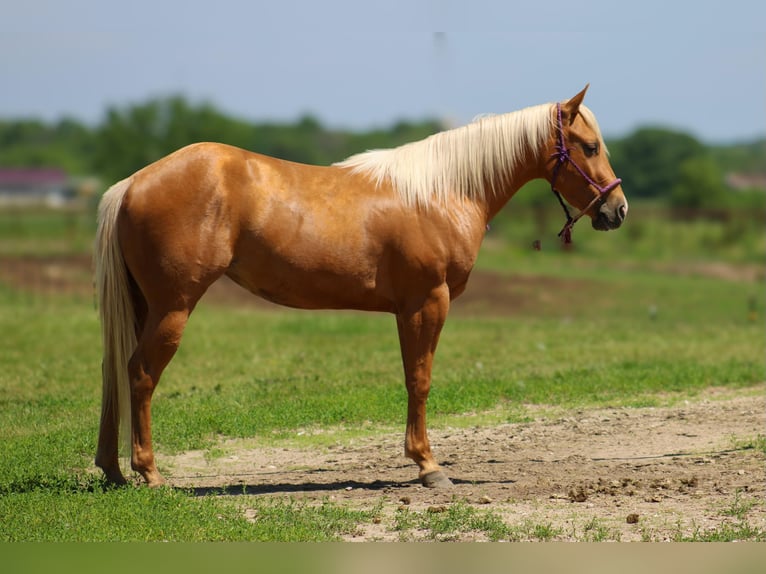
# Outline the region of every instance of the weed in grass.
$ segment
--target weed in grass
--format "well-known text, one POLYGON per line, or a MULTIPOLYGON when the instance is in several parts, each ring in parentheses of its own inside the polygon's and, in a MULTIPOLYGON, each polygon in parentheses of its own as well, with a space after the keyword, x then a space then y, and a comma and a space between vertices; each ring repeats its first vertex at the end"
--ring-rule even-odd
POLYGON ((754 437, 744 438, 732 436, 731 439, 732 448, 736 450, 745 450, 754 449, 766 455, 766 435, 759 434, 754 437))
POLYGON ((610 529, 604 525, 595 517, 592 517, 583 527, 585 541, 594 542, 601 542, 610 540, 619 541, 621 537, 620 531, 610 529))
POLYGON ((534 539, 541 541, 549 541, 563 533, 563 529, 553 527, 551 523, 533 525, 529 531, 534 539))
POLYGON ((529 519, 525 519, 521 524, 513 526, 507 527, 507 539, 512 542, 535 541, 551 541, 562 535, 564 532, 563 528, 554 527, 551 522, 545 523, 539 523, 529 519))
POLYGON ((686 536, 679 533, 674 539, 675 542, 736 542, 740 541, 757 542, 762 542, 766 541, 766 531, 752 526, 746 522, 742 521, 735 523, 725 523, 715 528, 703 531, 697 527, 690 536, 686 536))
POLYGON ((206 462, 211 462, 225 457, 230 454, 227 449, 216 446, 208 447, 204 452, 204 458, 206 462))
POLYGON ((407 541, 410 536, 410 531, 417 525, 417 515, 408 508, 404 506, 401 506, 396 509, 392 530, 399 533, 399 541, 407 541))
POLYGON ((747 515, 751 509, 759 504, 755 499, 747 499, 743 498, 741 489, 737 489, 735 492, 734 497, 729 507, 725 508, 722 512, 723 516, 728 516, 736 518, 741 521, 744 521, 747 515))
POLYGON ((277 500, 266 502, 253 498, 248 504, 246 511, 247 521, 255 526, 255 540, 308 541, 337 540, 342 535, 353 535, 359 529, 359 524, 372 522, 379 513, 379 508, 368 511, 351 509, 326 501, 318 505, 294 500, 277 500))
POLYGON ((468 533, 474 533, 478 536, 482 536, 491 541, 497 541, 509 538, 511 531, 499 516, 489 511, 477 509, 463 502, 458 502, 445 506, 430 507, 423 511, 413 511, 405 507, 399 508, 395 514, 393 530, 400 532, 400 540, 406 540, 414 538, 412 531, 416 530, 423 533, 423 537, 431 540, 446 541, 461 539, 468 533))

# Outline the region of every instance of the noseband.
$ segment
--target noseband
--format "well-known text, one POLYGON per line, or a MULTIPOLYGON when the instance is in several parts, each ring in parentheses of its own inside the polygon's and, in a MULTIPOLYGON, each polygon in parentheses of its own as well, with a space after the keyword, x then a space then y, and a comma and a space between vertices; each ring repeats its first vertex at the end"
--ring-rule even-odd
POLYGON ((596 182, 572 159, 564 139, 561 104, 557 102, 557 120, 558 142, 556 146, 556 151, 551 157, 556 158, 556 164, 553 169, 551 183, 551 189, 556 196, 565 213, 567 220, 565 225, 558 234, 566 245, 572 242, 571 235, 574 224, 589 210, 597 203, 605 201, 610 192, 621 184, 621 179, 617 178, 605 186, 601 186, 596 182), (573 216, 571 214, 559 191, 555 190, 555 184, 562 166, 569 162, 580 174, 590 186, 596 189, 599 193, 586 207, 573 216))

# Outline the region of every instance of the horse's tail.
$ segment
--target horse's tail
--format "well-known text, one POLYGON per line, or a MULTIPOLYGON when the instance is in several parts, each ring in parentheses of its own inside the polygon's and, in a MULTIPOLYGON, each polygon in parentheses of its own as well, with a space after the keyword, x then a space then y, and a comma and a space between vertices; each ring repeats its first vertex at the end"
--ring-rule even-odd
POLYGON ((117 238, 117 219, 124 196, 131 183, 130 177, 113 185, 102 197, 98 211, 98 225, 94 248, 96 293, 99 303, 103 348, 102 379, 102 420, 109 415, 114 417, 114 427, 122 439, 120 443, 124 454, 129 456, 131 440, 130 394, 128 372, 128 362, 137 345, 136 334, 136 315, 131 296, 127 270, 117 238))

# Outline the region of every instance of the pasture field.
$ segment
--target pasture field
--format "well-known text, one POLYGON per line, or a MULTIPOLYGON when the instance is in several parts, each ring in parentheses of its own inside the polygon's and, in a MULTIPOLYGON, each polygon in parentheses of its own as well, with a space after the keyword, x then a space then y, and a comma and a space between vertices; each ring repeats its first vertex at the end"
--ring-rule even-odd
POLYGON ((21 223, 0 233, 0 541, 235 540, 304 541, 337 540, 766 540, 763 470, 764 457, 764 236, 743 224, 744 232, 716 222, 663 223, 639 218, 634 229, 602 234, 577 226, 574 251, 562 253, 551 236, 539 252, 528 247, 537 230, 528 226, 510 232, 502 220, 491 230, 466 294, 455 302, 437 353, 429 412, 434 450, 457 485, 450 493, 423 490, 414 482, 418 469, 401 455, 406 401, 393 316, 345 312, 300 312, 260 304, 224 281, 214 287, 192 316, 181 347, 157 389, 153 406, 155 442, 159 465, 172 486, 156 490, 138 487, 107 489, 93 467, 100 398, 100 340, 88 274, 88 225, 71 220, 55 225, 34 223, 47 231, 39 234, 21 223))

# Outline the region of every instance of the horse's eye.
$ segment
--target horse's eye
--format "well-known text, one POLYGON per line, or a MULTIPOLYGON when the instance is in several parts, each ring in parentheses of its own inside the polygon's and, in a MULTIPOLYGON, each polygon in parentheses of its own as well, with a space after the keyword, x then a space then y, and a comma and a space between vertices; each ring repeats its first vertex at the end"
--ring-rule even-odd
POLYGON ((599 143, 594 143, 592 144, 583 144, 583 149, 586 157, 591 157, 595 155, 598 155, 599 151, 599 143))

